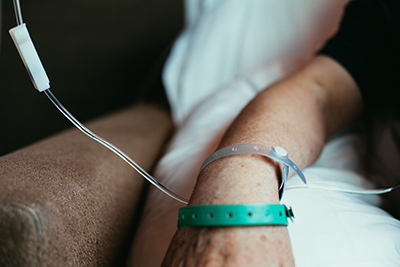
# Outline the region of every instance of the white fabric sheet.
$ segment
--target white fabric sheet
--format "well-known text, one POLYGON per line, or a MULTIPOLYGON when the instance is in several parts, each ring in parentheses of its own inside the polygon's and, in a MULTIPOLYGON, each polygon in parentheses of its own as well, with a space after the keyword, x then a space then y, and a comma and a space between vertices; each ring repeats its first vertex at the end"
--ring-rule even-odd
MULTIPOLYGON (((226 128, 242 109, 259 91, 293 71, 310 58, 315 50, 334 32, 341 15, 342 8, 346 1, 330 0, 229 0, 205 1, 187 0, 186 5, 186 27, 175 43, 164 72, 164 81, 176 127, 176 131, 156 169, 155 177, 176 193, 189 197, 193 188, 199 168, 206 157, 212 153, 226 128)), ((293 207, 296 218, 289 226, 296 266, 318 267, 329 266, 383 266, 388 267, 400 265, 400 223, 379 208, 380 199, 376 196, 364 197, 313 189, 288 189, 282 202, 293 207)), ((159 266, 176 227, 178 209, 182 205, 152 188, 149 195, 133 249, 132 259, 136 266, 159 266)), ((361 189, 371 186, 361 174, 359 155, 363 146, 359 137, 351 135, 345 135, 330 141, 317 163, 304 171, 309 182, 361 189)), ((294 177, 288 181, 288 187, 301 181, 294 177)))

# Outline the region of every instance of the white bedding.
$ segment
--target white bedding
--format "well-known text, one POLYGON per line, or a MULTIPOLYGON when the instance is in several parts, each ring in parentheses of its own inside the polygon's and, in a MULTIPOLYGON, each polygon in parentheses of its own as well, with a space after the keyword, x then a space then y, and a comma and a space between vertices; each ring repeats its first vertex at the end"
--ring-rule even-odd
MULTIPOLYGON (((259 91, 293 71, 310 58, 312 54, 334 31, 340 18, 342 8, 347 0, 259 0, 200 1, 188 0, 186 4, 186 27, 175 43, 164 72, 164 81, 168 97, 171 104, 173 117, 177 129, 164 155, 157 166, 155 176, 170 189, 189 198, 193 188, 199 168, 206 157, 212 153, 225 129, 241 110, 259 91)), ((380 198, 375 196, 363 197, 315 189, 290 189, 285 192, 283 203, 293 207, 296 218, 289 226, 296 266, 318 267, 325 266, 386 266, 400 266, 400 223, 379 208, 380 198)), ((136 266, 159 266, 176 227, 178 208, 183 206, 151 187, 133 249, 132 259, 136 266)), ((349 188, 367 188, 372 187, 361 174, 359 155, 363 146, 361 139, 353 134, 340 136, 328 143, 317 163, 304 171, 309 183, 326 183, 349 188)), ((301 181, 294 176, 288 183, 288 187, 301 181)))

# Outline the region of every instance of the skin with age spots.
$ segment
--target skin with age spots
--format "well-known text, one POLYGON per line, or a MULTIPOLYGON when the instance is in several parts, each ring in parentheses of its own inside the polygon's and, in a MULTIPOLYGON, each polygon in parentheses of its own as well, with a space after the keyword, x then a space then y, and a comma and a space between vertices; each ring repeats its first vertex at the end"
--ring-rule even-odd
MULTIPOLYGON (((360 93, 354 81, 348 72, 335 61, 325 56, 318 56, 297 73, 263 91, 244 109, 225 134, 218 149, 232 145, 246 143, 285 148, 293 161, 302 169, 313 164, 318 157, 327 138, 359 115, 363 107, 360 93)), ((205 266, 209 267, 270 266, 294 267, 294 261, 287 227, 277 226, 262 226, 248 227, 179 228, 176 233, 164 260, 163 266, 205 266)), ((279 203, 278 186, 282 169, 280 165, 271 160, 256 155, 233 155, 210 163, 199 175, 189 205, 260 203, 279 203)))
MULTIPOLYGON (((185 234, 175 240, 179 246, 168 252, 171 255, 176 253, 185 257, 185 261, 181 261, 177 258, 171 259, 170 265, 162 265, 165 266, 279 266, 277 261, 267 256, 268 252, 263 259, 258 258, 257 252, 253 250, 253 246, 266 250, 272 250, 268 247, 269 242, 273 242, 278 245, 275 249, 271 249, 276 253, 283 253, 282 248, 290 248, 290 242, 285 244, 283 240, 273 240, 276 233, 272 232, 280 232, 285 227, 270 227, 269 233, 264 233, 263 227, 251 227, 250 231, 245 231, 240 227, 215 228, 209 227, 192 229, 188 228, 181 228, 185 234), (189 245, 187 240, 197 240, 189 245)), ((293 264, 293 261, 285 250, 285 261, 289 264, 293 264)))

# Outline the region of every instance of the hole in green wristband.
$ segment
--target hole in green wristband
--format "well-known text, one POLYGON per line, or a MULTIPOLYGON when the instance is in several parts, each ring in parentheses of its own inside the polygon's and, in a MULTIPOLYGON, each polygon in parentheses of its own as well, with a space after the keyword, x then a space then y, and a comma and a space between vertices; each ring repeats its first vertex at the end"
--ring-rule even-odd
POLYGON ((273 204, 253 203, 255 204, 234 204, 218 205, 207 207, 207 205, 181 208, 179 218, 178 227, 193 226, 221 226, 244 225, 287 225, 286 217, 291 218, 291 209, 288 209, 285 205, 273 204))

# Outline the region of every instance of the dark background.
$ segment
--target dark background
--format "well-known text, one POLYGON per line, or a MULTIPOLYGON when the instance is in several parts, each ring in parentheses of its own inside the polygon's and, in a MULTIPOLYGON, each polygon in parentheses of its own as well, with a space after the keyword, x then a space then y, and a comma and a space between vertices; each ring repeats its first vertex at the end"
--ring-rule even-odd
MULTIPOLYGON (((26 24, 50 80, 51 90, 69 111, 82 122, 131 104, 148 90, 147 86, 154 76, 173 39, 177 36, 183 25, 183 4, 181 0, 46 0, 26 1, 22 0, 21 4, 23 19, 26 24)), ((43 93, 39 93, 33 86, 8 33, 9 29, 16 26, 12 0, 3 0, 2 7, 0 73, 0 156, 37 141, 72 126, 51 103, 43 93)))

